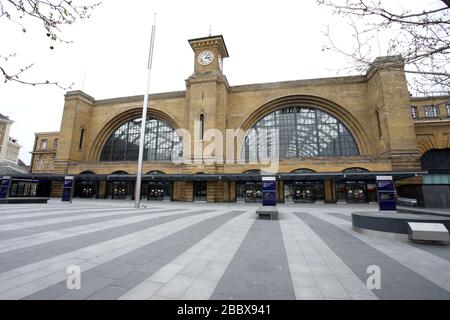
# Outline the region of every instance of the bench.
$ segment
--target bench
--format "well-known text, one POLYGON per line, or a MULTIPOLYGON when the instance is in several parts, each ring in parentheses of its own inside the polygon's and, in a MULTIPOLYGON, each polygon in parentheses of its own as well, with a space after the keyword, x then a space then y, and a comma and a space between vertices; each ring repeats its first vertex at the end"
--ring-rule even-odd
POLYGON ((259 219, 263 219, 278 220, 278 208, 275 206, 262 206, 257 209, 256 214, 257 214, 259 219))
POLYGON ((12 204, 31 203, 47 203, 47 201, 51 198, 41 197, 10 197, 8 198, 0 198, 0 204, 12 204))
POLYGON ((398 197, 397 200, 397 202, 399 205, 403 205, 413 207, 418 207, 417 200, 412 198, 408 198, 398 197))
POLYGON ((444 224, 440 223, 434 223, 412 222, 408 222, 408 236, 409 240, 413 241, 428 242, 450 242, 450 236, 448 231, 444 224))

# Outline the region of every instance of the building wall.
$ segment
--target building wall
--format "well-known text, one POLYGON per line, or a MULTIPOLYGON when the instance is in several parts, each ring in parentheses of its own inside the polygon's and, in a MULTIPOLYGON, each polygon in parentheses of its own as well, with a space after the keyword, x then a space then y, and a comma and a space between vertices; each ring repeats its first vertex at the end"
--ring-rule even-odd
POLYGON ((17 164, 19 159, 19 153, 21 146, 22 145, 20 145, 12 139, 10 138, 7 144, 6 153, 5 152, 5 157, 4 159, 15 164, 17 164))
POLYGON ((450 148, 450 96, 441 96, 437 97, 412 98, 410 103, 411 107, 415 107, 417 111, 417 118, 413 119, 414 127, 415 127, 417 144, 420 154, 422 155, 429 150, 434 149, 439 149, 450 148), (440 114, 436 117, 426 117, 424 109, 425 106, 437 106, 440 114))
POLYGON ((4 119, 0 118, 0 162, 1 162, 5 159, 7 151, 7 144, 8 146, 10 128, 13 121, 12 121, 8 119, 4 119))
MULTIPOLYGON (((301 168, 322 172, 339 172, 350 167, 358 167, 373 171, 408 170, 420 170, 420 155, 431 147, 445 148, 450 145, 450 132, 448 121, 430 122, 412 121, 410 110, 411 104, 420 102, 409 96, 402 61, 397 57, 379 57, 366 75, 231 86, 217 63, 206 66, 199 65, 197 58, 201 51, 207 49, 224 58, 228 56, 222 38, 190 40, 194 53, 194 72, 186 81, 186 90, 149 95, 148 115, 164 120, 176 129, 186 128, 191 136, 197 136, 195 123, 204 114, 206 130, 214 128, 225 134, 225 129, 248 130, 262 117, 275 110, 291 105, 313 106, 329 113, 341 121, 353 135, 361 155, 348 157, 321 157, 290 160, 281 160, 279 172, 289 172, 301 168)), ((98 100, 80 91, 71 91, 66 94, 60 133, 37 133, 33 158, 33 171, 77 174, 88 170, 102 175, 122 170, 130 174, 136 173, 136 162, 100 162, 99 157, 104 144, 114 130, 127 121, 140 117, 143 97, 139 96, 98 100), (41 150, 37 148, 42 139, 53 139, 57 137, 60 141, 57 150, 41 150), (37 169, 38 160, 51 161, 54 156, 53 167, 37 169), (83 142, 80 147, 80 134, 84 131, 83 142)), ((144 162, 143 173, 155 170, 170 173, 239 173, 254 169, 261 169, 261 165, 231 163, 219 164, 175 164, 169 161, 144 162)), ((208 201, 227 201, 229 186, 218 182, 208 184, 208 201)), ((173 188, 173 199, 192 201, 192 182, 176 182, 173 188)), ((327 181, 325 186, 327 201, 332 201, 333 184, 327 181)), ((203 148, 207 148, 209 142, 199 141, 203 148)), ((231 195, 235 194, 235 185, 230 185, 231 195)))
POLYGON ((31 166, 31 173, 55 173, 55 159, 57 151, 59 147, 60 136, 59 132, 43 132, 39 133, 35 133, 35 140, 32 153, 31 166), (48 141, 45 144, 44 141, 48 141))

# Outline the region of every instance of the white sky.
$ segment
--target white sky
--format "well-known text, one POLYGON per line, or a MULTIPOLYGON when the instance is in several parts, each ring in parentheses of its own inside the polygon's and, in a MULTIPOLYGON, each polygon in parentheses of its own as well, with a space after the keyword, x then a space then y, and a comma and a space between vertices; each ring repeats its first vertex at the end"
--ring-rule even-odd
MULTIPOLYGON (((154 59, 150 93, 185 90, 184 80, 193 73, 193 52, 186 40, 193 38, 207 36, 211 24, 212 35, 223 34, 230 56, 224 63, 224 72, 231 86, 243 84, 336 76, 337 70, 345 66, 345 60, 339 54, 321 49, 328 42, 323 33, 328 23, 335 39, 344 47, 352 46, 351 35, 345 19, 332 15, 329 8, 318 6, 315 0, 283 0, 271 1, 261 0, 229 1, 203 0, 177 1, 143 0, 106 1, 93 11, 91 19, 80 21, 64 28, 62 37, 74 43, 70 44, 54 43, 55 50, 49 50, 51 43, 42 27, 35 24, 25 33, 17 26, 0 19, 0 56, 15 52, 19 55, 7 66, 12 67, 35 63, 34 67, 23 76, 23 80, 57 80, 63 84, 75 83, 71 90, 80 89, 97 99, 144 94, 149 38, 154 11, 158 14, 157 21, 154 59)), ((40 86, 34 87, 10 83, 0 83, 0 112, 14 121, 10 135, 18 139, 22 147, 20 157, 25 163, 29 163, 34 140, 34 132, 59 130, 64 105, 64 91, 54 86, 40 86)), ((405 1, 397 1, 408 8, 434 4, 439 0, 424 0, 405 1)), ((379 34, 381 56, 389 35, 379 34)), ((378 52, 378 44, 373 48, 378 52)))

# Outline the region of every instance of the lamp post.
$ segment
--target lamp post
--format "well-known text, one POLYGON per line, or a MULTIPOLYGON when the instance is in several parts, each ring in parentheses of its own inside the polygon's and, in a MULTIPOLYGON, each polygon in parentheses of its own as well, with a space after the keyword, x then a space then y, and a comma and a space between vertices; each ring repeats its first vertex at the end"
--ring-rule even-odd
POLYGON ((142 167, 143 161, 144 143, 145 133, 147 113, 148 100, 150 80, 151 78, 151 72, 153 55, 154 41, 155 34, 156 16, 156 12, 154 15, 154 21, 152 27, 151 35, 149 52, 147 70, 147 77, 145 89, 144 100, 143 105, 141 126, 140 131, 139 148, 138 163, 136 180, 135 197, 135 208, 139 208, 140 206, 141 185, 142 175, 142 167))

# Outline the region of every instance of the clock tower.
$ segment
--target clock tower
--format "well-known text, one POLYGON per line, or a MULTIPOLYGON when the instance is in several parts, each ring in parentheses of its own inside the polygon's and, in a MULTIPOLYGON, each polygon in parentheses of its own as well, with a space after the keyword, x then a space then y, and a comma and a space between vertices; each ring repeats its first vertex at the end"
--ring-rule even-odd
MULTIPOLYGON (((229 87, 228 82, 223 72, 223 59, 229 56, 223 37, 219 35, 188 40, 190 45, 194 52, 194 72, 186 81, 186 128, 188 128, 192 138, 192 151, 202 149, 201 154, 193 154, 193 158, 198 162, 210 157, 204 152, 211 141, 209 134, 210 132, 220 130, 225 138, 227 119, 228 101, 229 87)), ((224 165, 208 165, 204 164, 203 172, 220 172, 224 165)))
POLYGON ((194 51, 195 55, 194 64, 194 74, 217 73, 223 73, 223 59, 229 57, 228 53, 223 37, 220 35, 217 36, 211 36, 200 38, 192 39, 188 41, 194 51))

